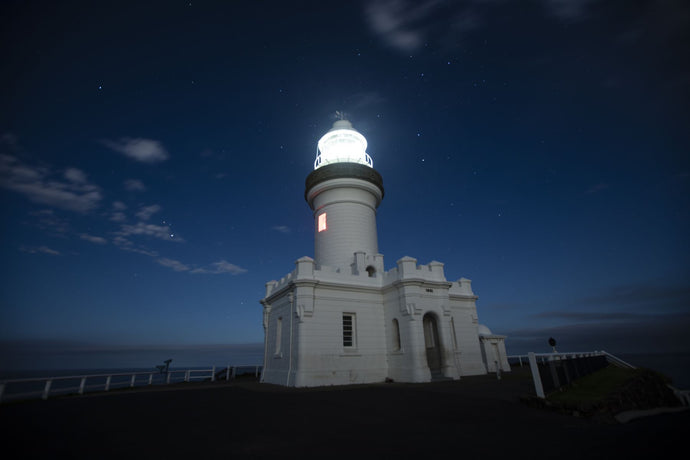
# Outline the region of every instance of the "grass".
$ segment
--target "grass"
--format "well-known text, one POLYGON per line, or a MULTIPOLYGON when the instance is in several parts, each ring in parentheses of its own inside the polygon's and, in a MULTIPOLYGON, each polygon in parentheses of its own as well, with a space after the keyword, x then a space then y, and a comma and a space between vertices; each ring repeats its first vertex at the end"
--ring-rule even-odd
POLYGON ((582 403, 593 403, 605 400, 608 396, 619 388, 626 382, 640 373, 637 369, 623 368, 611 365, 601 370, 577 380, 567 387, 564 387, 562 391, 557 391, 548 395, 549 401, 566 405, 582 403))
POLYGON ((562 412, 585 417, 606 423, 616 423, 615 415, 625 411, 650 409, 661 407, 674 407, 680 404, 678 399, 667 385, 671 381, 667 377, 652 370, 641 368, 634 369, 617 367, 610 366, 573 382, 571 385, 548 395, 546 400, 542 400, 544 406, 562 412))

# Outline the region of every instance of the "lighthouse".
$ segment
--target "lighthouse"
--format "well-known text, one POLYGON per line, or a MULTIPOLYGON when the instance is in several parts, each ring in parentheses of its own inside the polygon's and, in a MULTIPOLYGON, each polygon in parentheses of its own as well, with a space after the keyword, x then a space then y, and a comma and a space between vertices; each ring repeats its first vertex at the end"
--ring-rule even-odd
MULTIPOLYGON (((314 170, 307 176, 305 198, 313 212, 315 222, 314 245, 314 258, 317 267, 331 267, 341 271, 348 270, 355 262, 353 258, 355 253, 374 255, 378 253, 378 245, 376 219, 376 211, 384 195, 382 176, 373 167, 373 161, 366 152, 367 142, 363 135, 356 131, 348 120, 337 120, 330 131, 318 141, 318 153, 314 163, 314 170)), ((377 269, 372 264, 369 271, 377 269)))
POLYGON ((391 269, 385 271, 384 256, 379 253, 376 215, 384 197, 383 178, 375 169, 373 159, 367 152, 367 139, 347 120, 340 119, 318 141, 314 169, 306 176, 304 197, 314 218, 314 257, 304 256, 296 260, 294 269, 280 279, 267 282, 263 300, 264 353, 263 382, 297 387, 394 381, 423 382, 510 370, 504 344, 505 336, 491 334, 491 353, 487 352, 487 328, 478 323, 476 296, 472 290, 471 281, 465 278, 449 281, 445 277, 443 263, 434 260, 423 266, 414 257, 402 256, 391 269))

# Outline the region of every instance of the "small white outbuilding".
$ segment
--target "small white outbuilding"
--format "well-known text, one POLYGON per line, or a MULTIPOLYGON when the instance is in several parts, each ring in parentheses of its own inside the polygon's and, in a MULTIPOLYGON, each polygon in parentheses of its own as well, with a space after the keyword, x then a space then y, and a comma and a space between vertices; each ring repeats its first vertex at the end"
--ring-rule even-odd
POLYGON ((509 371, 503 336, 493 335, 487 327, 478 324, 476 299, 468 279, 446 281, 443 263, 434 261, 420 266, 413 257, 402 257, 391 270, 385 271, 383 255, 378 253, 376 211, 384 195, 383 181, 366 150, 367 140, 346 120, 338 120, 319 142, 314 168, 306 180, 305 198, 314 213, 315 229, 315 256, 297 259, 294 270, 278 281, 268 281, 262 303, 265 338, 263 382, 299 387, 380 382, 388 379, 401 382, 423 382, 496 372, 497 368, 509 371))

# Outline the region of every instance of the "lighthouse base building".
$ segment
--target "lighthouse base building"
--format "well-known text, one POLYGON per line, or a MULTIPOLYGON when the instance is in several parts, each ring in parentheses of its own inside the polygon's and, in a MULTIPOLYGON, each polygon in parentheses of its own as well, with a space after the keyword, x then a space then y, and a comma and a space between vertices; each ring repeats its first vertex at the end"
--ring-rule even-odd
POLYGON ((384 194, 382 180, 365 151, 366 141, 346 120, 340 120, 319 142, 319 151, 314 170, 307 178, 305 197, 315 215, 315 258, 303 257, 296 261, 294 270, 278 281, 268 281, 262 303, 265 340, 262 382, 301 387, 394 381, 399 382, 426 382, 510 370, 504 344, 505 336, 495 335, 478 321, 475 296, 469 279, 446 281, 443 263, 434 261, 422 266, 412 257, 400 258, 393 269, 384 270, 384 256, 378 253, 375 214, 384 194))

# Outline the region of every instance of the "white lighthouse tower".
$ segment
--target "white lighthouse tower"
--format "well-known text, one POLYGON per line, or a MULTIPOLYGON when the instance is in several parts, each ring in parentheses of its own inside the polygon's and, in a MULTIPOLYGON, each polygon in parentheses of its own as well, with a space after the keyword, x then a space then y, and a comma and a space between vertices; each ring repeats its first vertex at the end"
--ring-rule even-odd
MULTIPOLYGON (((305 198, 314 212, 315 226, 315 261, 317 267, 330 267, 340 271, 349 270, 354 262, 354 253, 368 254, 370 258, 378 253, 378 245, 376 221, 376 210, 384 195, 383 182, 380 174, 374 169, 371 157, 366 153, 367 141, 346 119, 334 122, 333 128, 318 141, 318 153, 314 165, 314 170, 306 179, 305 198)), ((370 265, 369 271, 378 269, 374 265, 370 265)))
POLYGON ((318 151, 313 170, 306 179, 305 198, 314 214, 314 258, 302 257, 295 262, 295 269, 279 280, 266 282, 266 294, 262 300, 265 343, 263 382, 292 386, 311 386, 379 382, 389 379, 406 382, 423 382, 440 379, 457 379, 462 376, 509 370, 503 336, 491 334, 491 356, 486 352, 487 328, 478 324, 476 299, 469 280, 464 278, 451 282, 446 280, 442 263, 434 261, 420 266, 413 257, 401 257, 393 268, 385 272, 383 255, 378 253, 376 213, 384 195, 383 181, 366 150, 368 141, 346 120, 338 120, 318 142, 318 151))

